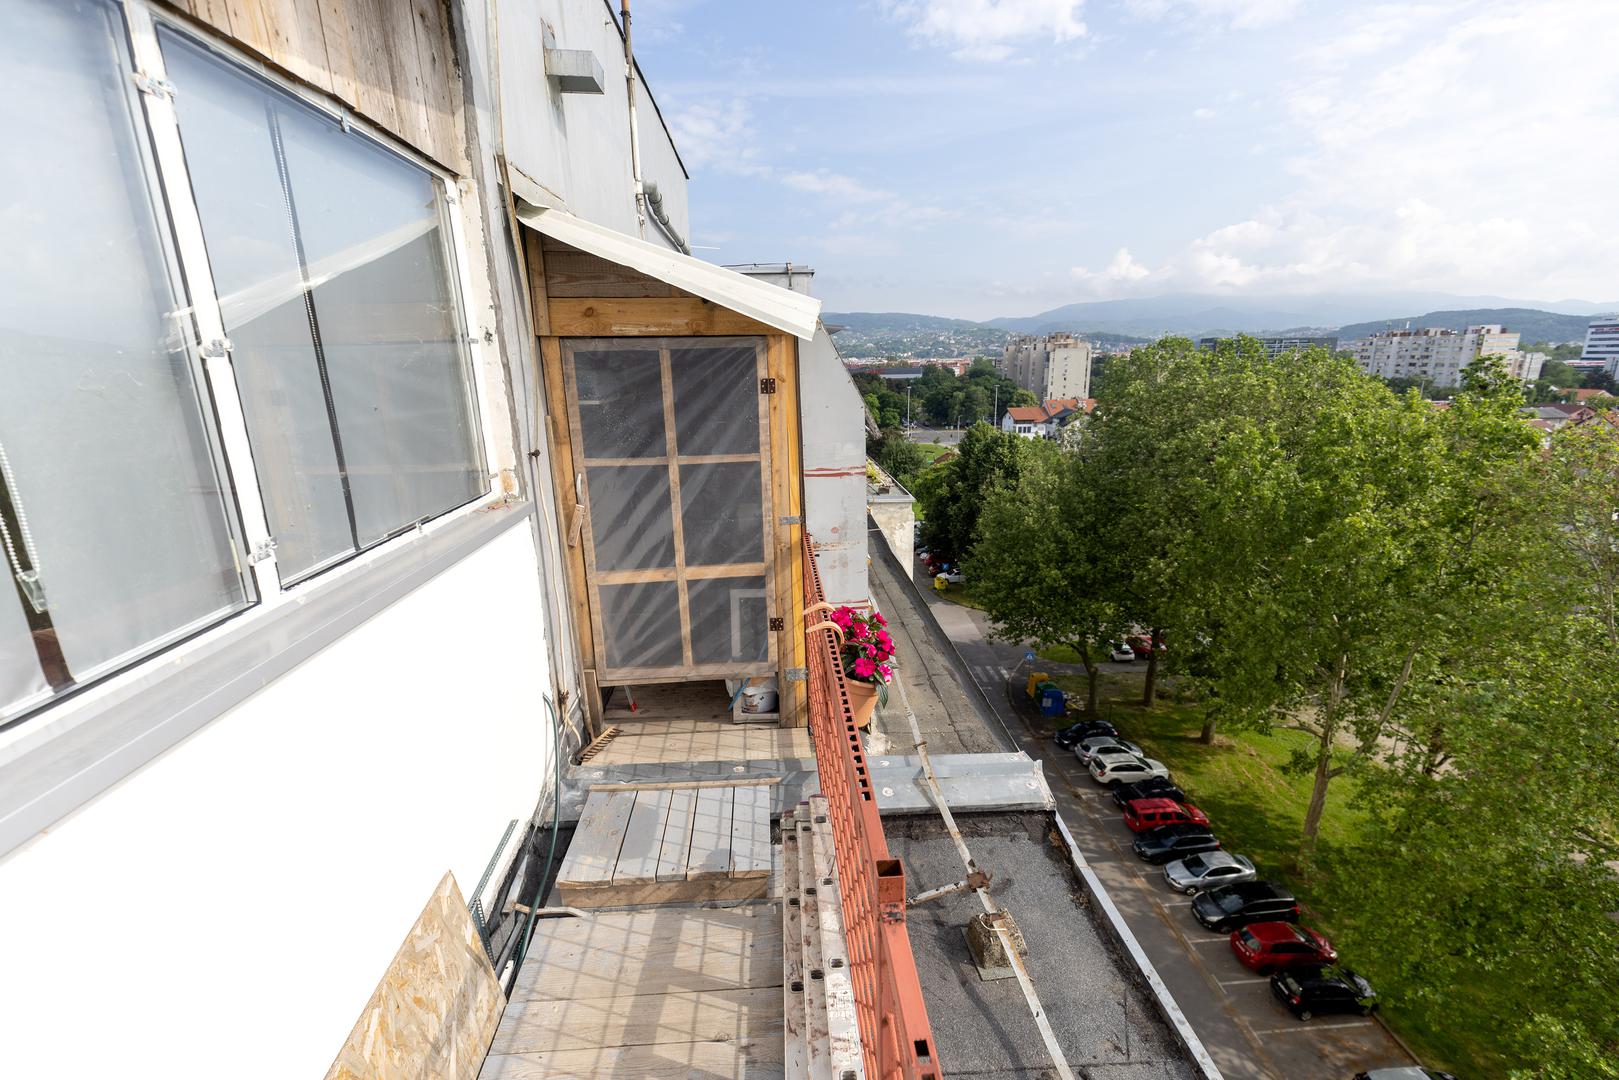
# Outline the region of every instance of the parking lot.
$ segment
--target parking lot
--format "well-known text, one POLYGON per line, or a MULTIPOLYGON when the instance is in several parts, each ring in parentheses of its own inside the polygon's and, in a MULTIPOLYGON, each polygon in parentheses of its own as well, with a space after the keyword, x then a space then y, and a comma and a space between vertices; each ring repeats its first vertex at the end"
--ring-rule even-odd
POLYGON ((1133 837, 1106 789, 1095 783, 1071 752, 1060 748, 1014 704, 1023 682, 1023 650, 1018 646, 987 642, 981 613, 929 596, 930 607, 1024 751, 1043 762, 1062 817, 1157 970, 1226 1077, 1271 1080, 1346 1080, 1362 1069, 1415 1063, 1377 1018, 1328 1016, 1301 1023, 1273 998, 1266 978, 1248 972, 1233 956, 1227 935, 1204 931, 1189 913, 1191 898, 1169 891, 1159 868, 1142 862, 1129 850, 1133 837))

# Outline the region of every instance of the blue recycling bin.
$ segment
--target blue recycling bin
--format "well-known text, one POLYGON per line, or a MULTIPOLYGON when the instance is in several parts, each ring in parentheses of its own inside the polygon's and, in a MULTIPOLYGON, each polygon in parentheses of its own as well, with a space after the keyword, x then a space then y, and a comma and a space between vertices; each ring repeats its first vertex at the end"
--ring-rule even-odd
POLYGON ((1040 714, 1047 717, 1055 717, 1059 718, 1064 716, 1066 706, 1064 692, 1059 688, 1052 686, 1041 689, 1039 700, 1040 714))

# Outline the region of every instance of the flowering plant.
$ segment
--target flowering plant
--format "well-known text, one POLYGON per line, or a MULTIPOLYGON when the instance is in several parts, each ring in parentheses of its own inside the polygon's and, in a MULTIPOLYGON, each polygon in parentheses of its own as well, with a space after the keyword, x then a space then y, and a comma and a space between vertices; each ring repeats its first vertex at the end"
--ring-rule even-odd
POLYGON ((894 675, 891 663, 895 650, 893 641, 886 628, 886 619, 878 612, 865 613, 848 606, 841 606, 831 612, 829 618, 842 632, 840 659, 845 677, 856 681, 877 685, 882 700, 886 701, 886 687, 894 675))

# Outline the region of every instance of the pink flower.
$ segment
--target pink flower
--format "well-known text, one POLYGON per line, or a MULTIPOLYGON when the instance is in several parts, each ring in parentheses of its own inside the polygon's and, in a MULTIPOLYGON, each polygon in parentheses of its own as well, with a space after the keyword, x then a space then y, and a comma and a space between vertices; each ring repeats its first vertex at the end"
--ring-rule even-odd
POLYGON ((886 630, 879 630, 876 635, 876 641, 880 647, 886 650, 892 650, 893 644, 891 637, 886 630))
POLYGON ((880 612, 875 612, 874 610, 872 618, 879 626, 887 626, 886 620, 880 612))
POLYGON ((863 657, 856 660, 854 664, 854 673, 856 677, 864 679, 872 677, 876 671, 877 667, 874 662, 869 659, 863 657))
POLYGON ((863 622, 855 622, 852 627, 848 628, 848 633, 854 638, 858 640, 867 638, 871 633, 867 624, 863 622))
POLYGON ((830 620, 847 632, 854 621, 854 617, 852 611, 847 607, 842 607, 833 611, 830 616, 830 620))
POLYGON ((864 647, 864 652, 865 656, 875 661, 879 659, 878 650, 873 646, 868 645, 864 647))
POLYGON ((892 669, 886 664, 878 664, 876 668, 876 673, 879 679, 884 683, 890 682, 892 674, 892 669))

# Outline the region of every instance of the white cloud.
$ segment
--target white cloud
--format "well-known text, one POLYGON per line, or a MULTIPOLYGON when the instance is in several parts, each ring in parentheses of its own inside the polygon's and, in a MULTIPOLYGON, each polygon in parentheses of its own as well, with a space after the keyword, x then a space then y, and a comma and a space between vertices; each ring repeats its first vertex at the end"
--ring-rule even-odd
POLYGON ((1201 107, 1193 110, 1192 115, 1195 119, 1206 120, 1214 118, 1217 114, 1214 109, 1206 107, 1201 107))
POLYGON ((1134 260, 1128 249, 1120 247, 1106 268, 1099 272, 1094 272, 1082 267, 1076 267, 1070 272, 1073 279, 1098 291, 1112 291, 1111 286, 1133 285, 1152 276, 1152 271, 1134 260))
POLYGON ((879 0, 888 16, 907 25, 910 34, 930 44, 950 48, 956 58, 997 63, 1011 58, 1019 44, 1047 42, 1060 44, 1083 38, 1088 31, 1080 16, 1084 0, 879 0))
POLYGON ((1309 74, 1286 88, 1288 123, 1268 142, 1273 153, 1294 149, 1280 164, 1293 183, 1288 193, 1171 251, 1144 276, 1076 271, 1076 281, 1113 293, 1186 289, 1263 289, 1277 292, 1336 289, 1425 288, 1558 299, 1576 296, 1600 302, 1619 294, 1619 252, 1610 241, 1619 231, 1619 67, 1611 63, 1611 42, 1591 28, 1611 24, 1612 0, 1568 0, 1552 6, 1532 0, 1453 0, 1419 7, 1367 7, 1318 28, 1318 46, 1301 50, 1297 68, 1309 74))
POLYGON ((867 203, 894 199, 892 193, 868 186, 851 177, 823 170, 812 172, 794 172, 783 174, 781 179, 784 184, 796 190, 828 196, 844 202, 867 203))
POLYGON ((694 173, 708 170, 739 175, 767 175, 771 170, 758 162, 750 107, 744 99, 737 97, 724 101, 694 102, 671 112, 670 122, 673 138, 683 161, 694 173))
POLYGON ((1139 17, 1154 20, 1173 18, 1193 23, 1221 24, 1237 29, 1246 29, 1278 23, 1290 19, 1301 6, 1301 0, 1127 0, 1127 8, 1139 17))

